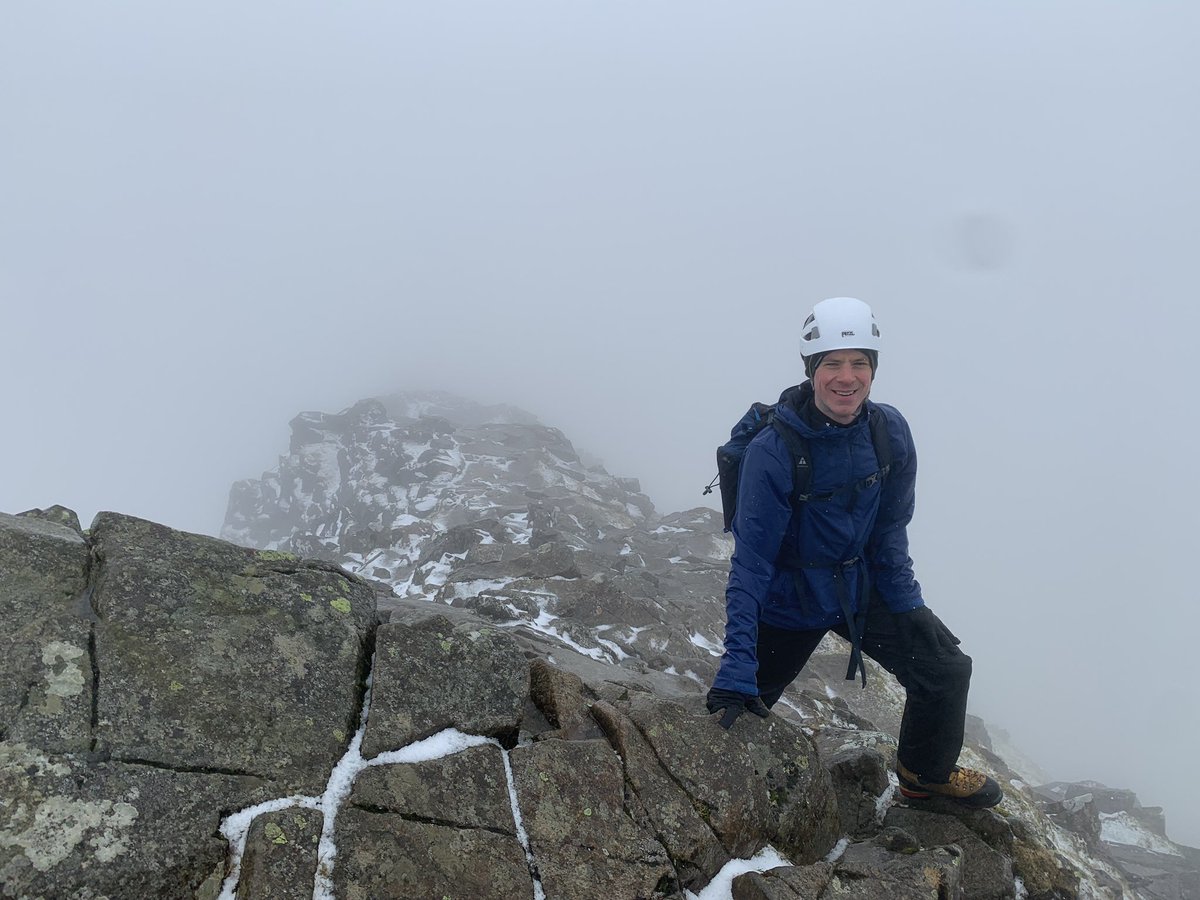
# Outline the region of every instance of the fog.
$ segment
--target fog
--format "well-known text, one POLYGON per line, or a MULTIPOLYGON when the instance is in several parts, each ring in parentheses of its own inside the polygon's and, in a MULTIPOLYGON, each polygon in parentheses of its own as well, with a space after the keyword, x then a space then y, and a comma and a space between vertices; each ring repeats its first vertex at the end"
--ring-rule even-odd
POLYGON ((231 482, 269 470, 287 447, 289 419, 301 410, 338 411, 366 395, 434 387, 529 409, 621 475, 637 476, 661 512, 694 507, 715 469, 713 451, 746 407, 801 379, 798 326, 812 304, 827 295, 857 295, 873 305, 885 340, 874 398, 897 405, 911 421, 921 460, 912 554, 928 600, 976 660, 971 709, 1010 735, 1056 779, 1096 779, 1166 807, 1171 837, 1200 845, 1200 777, 1190 769, 1199 733, 1190 640, 1200 622, 1189 568, 1198 521, 1197 435, 1190 386, 1198 327, 1194 261, 1200 257, 1197 6, 1181 3, 533 3, 217 3, 7 4, 0 35, 0 292, 5 435, 0 450, 0 511, 64 504, 88 521, 106 508, 209 534, 219 531, 231 482))

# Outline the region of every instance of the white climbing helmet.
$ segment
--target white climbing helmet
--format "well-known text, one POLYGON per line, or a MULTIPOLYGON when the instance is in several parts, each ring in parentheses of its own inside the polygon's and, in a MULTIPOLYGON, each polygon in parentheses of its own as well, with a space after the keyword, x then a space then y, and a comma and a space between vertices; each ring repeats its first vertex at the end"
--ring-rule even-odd
POLYGON ((818 354, 841 349, 858 349, 878 352, 880 345, 880 331, 869 306, 863 301, 848 297, 837 297, 824 300, 816 304, 804 323, 801 338, 801 355, 806 358, 818 354))

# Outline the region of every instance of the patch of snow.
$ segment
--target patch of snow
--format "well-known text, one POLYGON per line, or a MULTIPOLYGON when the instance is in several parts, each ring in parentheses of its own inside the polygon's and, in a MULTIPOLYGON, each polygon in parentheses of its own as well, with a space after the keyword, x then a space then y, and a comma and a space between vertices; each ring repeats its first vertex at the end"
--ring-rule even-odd
POLYGON ((720 657, 723 653, 723 647, 717 644, 698 632, 693 632, 690 638, 690 642, 694 645, 709 652, 713 656, 720 657))
POLYGON ((449 576, 453 568, 446 560, 447 555, 443 554, 440 560, 430 562, 421 567, 425 574, 423 582, 424 588, 428 591, 441 587, 449 576))
POLYGON ((619 645, 612 641, 597 637, 598 643, 609 650, 614 655, 618 662, 630 657, 619 645))
POLYGON ((899 788, 898 778, 896 774, 893 770, 889 770, 887 774, 889 785, 879 796, 876 800, 875 820, 877 824, 882 825, 887 812, 891 805, 894 797, 899 788))
POLYGON ((581 654, 602 662, 607 661, 604 651, 600 648, 588 648, 578 643, 568 635, 549 624, 558 618, 543 608, 537 618, 531 622, 526 621, 521 623, 527 627, 552 637, 575 650, 581 654))
MULTIPOLYGON (((533 900, 546 900, 544 892, 532 853, 527 833, 524 827, 515 786, 515 781, 512 770, 510 757, 507 750, 503 750, 503 758, 508 790, 514 821, 515 831, 519 842, 525 854, 533 883, 533 900)), ((493 739, 493 743, 500 744, 493 739)))
POLYGON ((257 816, 294 807, 313 809, 320 809, 318 798, 296 795, 260 803, 232 814, 222 821, 219 832, 230 843, 231 857, 230 870, 223 884, 218 900, 234 900, 249 830, 253 821, 257 816))
POLYGON ((341 469, 338 459, 340 446, 332 442, 324 442, 304 446, 299 450, 298 455, 306 467, 315 472, 323 487, 326 497, 330 497, 337 492, 341 485, 341 469))
POLYGON ((653 534, 676 533, 689 533, 689 529, 663 524, 649 533, 653 534))
POLYGON ((429 737, 395 750, 384 752, 364 762, 364 767, 391 764, 424 762, 441 758, 457 753, 472 747, 490 743, 497 744, 496 740, 476 735, 469 735, 450 727, 429 737))
POLYGON ((453 583, 449 586, 454 595, 453 599, 463 599, 477 596, 488 591, 496 592, 504 588, 517 579, 509 577, 495 579, 478 579, 470 581, 453 583))
POLYGON ((728 862, 698 895, 690 891, 685 891, 686 900, 732 900, 732 882, 737 876, 752 872, 763 872, 774 868, 793 865, 769 845, 749 859, 735 859, 728 862))
POLYGON ((832 863, 840 859, 849 845, 851 840, 847 837, 842 837, 834 846, 824 859, 825 862, 832 863))
POLYGON ((431 443, 427 441, 422 443, 408 442, 401 443, 401 451, 409 459, 411 463, 415 464, 422 454, 431 448, 431 443))
POLYGON ((334 833, 337 814, 350 794, 355 780, 363 769, 374 766, 417 763, 442 758, 482 744, 493 744, 501 750, 516 834, 526 856, 532 880, 534 900, 545 900, 519 807, 509 754, 496 739, 466 734, 450 727, 430 737, 368 759, 362 758, 361 749, 373 693, 373 675, 369 674, 359 726, 345 753, 332 770, 324 792, 320 798, 296 795, 264 802, 231 814, 221 822, 220 832, 230 844, 230 870, 223 883, 218 900, 235 900, 248 833, 254 818, 262 814, 297 807, 320 810, 323 819, 313 891, 313 900, 334 900, 332 876, 337 854, 334 833))
POLYGON ((511 543, 520 545, 528 544, 532 536, 532 528, 528 525, 528 512, 511 513, 501 519, 501 523, 511 540, 511 543))
MULTIPOLYGON (((350 793, 355 777, 367 765, 361 754, 361 745, 365 731, 373 689, 373 676, 369 673, 360 724, 346 752, 333 769, 320 802, 323 819, 321 835, 318 843, 317 866, 314 878, 313 900, 334 900, 332 873, 337 851, 334 835, 334 828, 338 811, 350 793)), ((372 673, 375 659, 372 659, 372 673)))
POLYGON ((1181 857, 1182 853, 1175 844, 1151 831, 1134 817, 1124 811, 1110 814, 1101 813, 1101 840, 1110 843, 1136 846, 1153 852, 1181 857))

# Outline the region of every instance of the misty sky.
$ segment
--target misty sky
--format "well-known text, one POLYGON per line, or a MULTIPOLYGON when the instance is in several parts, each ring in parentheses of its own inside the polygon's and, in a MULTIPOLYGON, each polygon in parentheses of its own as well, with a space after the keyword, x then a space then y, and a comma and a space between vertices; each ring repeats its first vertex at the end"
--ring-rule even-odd
POLYGON ((0 449, 0 511, 66 504, 88 521, 106 508, 209 534, 219 531, 231 482, 273 468, 299 410, 337 411, 366 396, 419 387, 526 406, 620 475, 636 476, 662 512, 699 505, 719 444, 744 408, 801 379, 798 326, 815 300, 858 295, 874 306, 885 341, 874 398, 896 404, 910 420, 922 461, 912 548, 927 599, 974 656, 973 711, 1006 730, 1056 778, 1100 780, 1167 807, 1170 835, 1200 845, 1200 776, 1189 769, 1200 734, 1192 643, 1199 626, 1193 574, 1200 496, 1192 383, 1197 329, 1199 11, 1194 3, 595 3, 6 3, 0 29, 0 295, 5 434, 0 449))

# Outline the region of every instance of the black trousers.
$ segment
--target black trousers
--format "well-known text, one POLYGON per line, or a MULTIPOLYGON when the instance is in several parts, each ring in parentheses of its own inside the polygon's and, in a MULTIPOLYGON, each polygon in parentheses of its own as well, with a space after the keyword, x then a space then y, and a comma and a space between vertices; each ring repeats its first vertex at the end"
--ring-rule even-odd
MULTIPOLYGON (((862 651, 895 676, 907 694, 899 736, 898 759, 906 768, 929 781, 947 781, 962 749, 968 692, 973 660, 956 647, 933 649, 924 642, 909 640, 909 631, 894 613, 875 595, 869 605, 862 651)), ((781 629, 759 622, 757 652, 758 664, 757 681, 760 697, 768 708, 776 703, 786 687, 794 681, 827 631, 832 630, 849 642, 849 635, 844 623, 830 629, 802 630, 781 629)))

